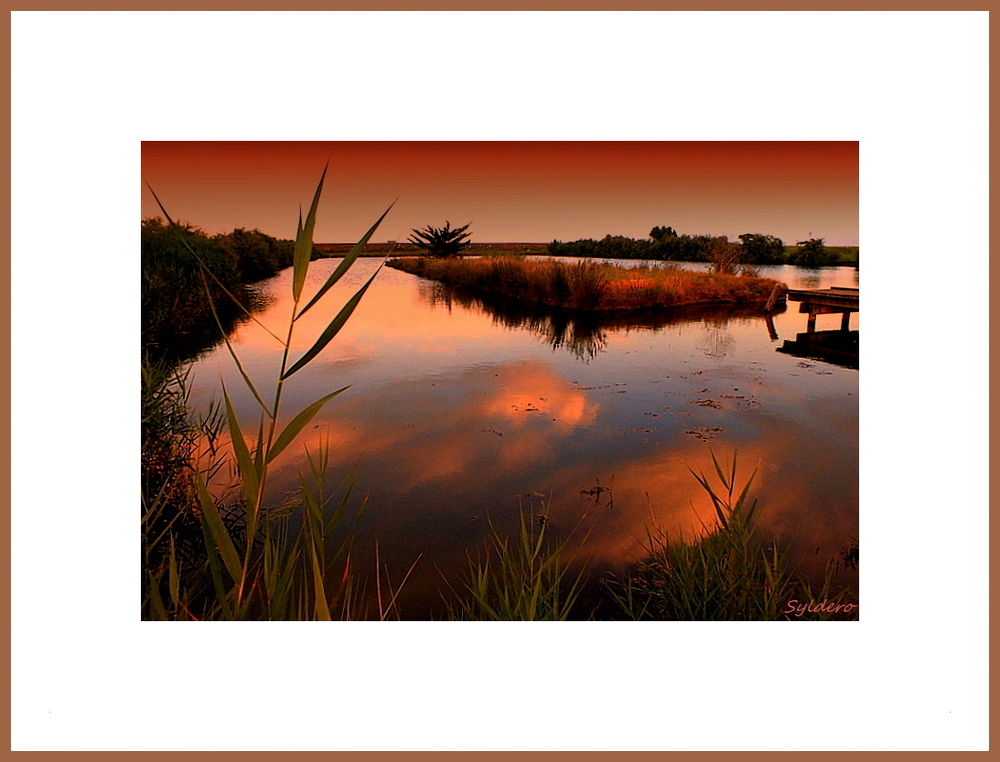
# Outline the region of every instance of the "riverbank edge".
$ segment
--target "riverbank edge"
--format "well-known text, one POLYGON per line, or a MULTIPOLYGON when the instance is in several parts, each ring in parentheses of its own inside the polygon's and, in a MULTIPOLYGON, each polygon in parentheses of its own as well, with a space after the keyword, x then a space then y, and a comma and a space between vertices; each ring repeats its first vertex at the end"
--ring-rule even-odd
MULTIPOLYGON (((540 290, 552 287, 539 277, 530 284, 531 293, 516 293, 499 283, 494 286, 465 282, 450 277, 426 273, 427 264, 463 268, 464 259, 441 260, 419 256, 415 257, 397 257, 387 260, 386 266, 432 281, 446 284, 473 294, 497 297, 538 305, 572 314, 624 315, 671 311, 679 308, 714 306, 748 306, 758 304, 765 308, 785 301, 788 288, 783 282, 768 278, 678 270, 672 272, 689 281, 716 281, 724 279, 751 277, 755 285, 764 287, 749 298, 691 298, 665 303, 652 300, 628 306, 600 303, 603 293, 594 295, 590 301, 571 303, 576 297, 572 293, 561 298, 540 298, 540 290)), ((636 284, 643 280, 642 274, 649 271, 636 269, 634 278, 619 278, 617 283, 636 284)), ((595 268, 613 271, 627 271, 614 265, 590 262, 595 268)), ((647 299, 663 294, 653 286, 645 295, 647 299)), ((541 268, 525 271, 545 275, 541 268)), ((591 260, 583 259, 569 267, 578 266, 591 260)), ((544 266, 546 259, 535 263, 544 266)), ((482 262, 480 258, 468 262, 482 262)))

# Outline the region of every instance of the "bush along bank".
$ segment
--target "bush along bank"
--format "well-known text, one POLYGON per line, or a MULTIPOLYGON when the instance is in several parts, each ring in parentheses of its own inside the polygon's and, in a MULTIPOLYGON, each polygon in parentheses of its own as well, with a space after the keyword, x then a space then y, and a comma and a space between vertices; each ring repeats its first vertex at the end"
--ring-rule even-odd
POLYGON ((587 261, 569 263, 552 260, 530 261, 509 256, 479 259, 398 258, 389 261, 388 266, 422 277, 481 292, 573 310, 641 310, 701 304, 741 304, 767 301, 776 288, 779 297, 788 290, 781 282, 751 274, 703 273, 668 267, 646 267, 626 268, 587 261))
POLYGON ((176 365, 211 347, 222 338, 209 301, 210 297, 224 331, 231 331, 266 302, 253 284, 273 276, 292 265, 294 243, 269 236, 257 230, 236 229, 230 233, 210 236, 188 223, 173 229, 158 216, 141 220, 141 322, 143 355, 153 361, 176 365))
MULTIPOLYGON (((679 235, 671 228, 654 227, 648 239, 635 239, 624 236, 607 235, 602 239, 581 239, 569 242, 553 241, 546 248, 550 255, 618 259, 646 259, 668 261, 711 262, 713 249, 730 241, 724 236, 692 235, 679 235)), ((787 264, 806 267, 857 265, 859 259, 858 246, 827 246, 822 238, 798 242, 794 245, 787 245, 779 238, 761 233, 746 233, 739 236, 739 243, 732 242, 738 249, 738 262, 749 265, 780 265, 787 264)))

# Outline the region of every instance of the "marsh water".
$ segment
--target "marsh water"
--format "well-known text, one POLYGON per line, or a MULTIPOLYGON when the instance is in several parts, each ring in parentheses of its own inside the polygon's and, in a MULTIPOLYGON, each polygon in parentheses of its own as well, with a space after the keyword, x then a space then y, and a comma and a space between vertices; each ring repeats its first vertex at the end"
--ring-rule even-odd
MULTIPOLYGON (((761 530, 789 544, 803 573, 815 576, 858 535, 858 370, 775 351, 807 327, 794 302, 766 320, 759 308, 689 308, 668 313, 575 319, 551 310, 484 301, 396 270, 383 268, 347 325, 321 355, 287 382, 283 405, 286 420, 319 397, 348 384, 350 389, 332 400, 276 463, 270 499, 295 504, 299 472, 307 472, 303 449, 329 448, 328 487, 332 493, 350 484, 352 510, 364 500, 352 550, 355 568, 375 570, 376 542, 379 567, 396 584, 413 568, 398 600, 403 618, 416 619, 442 615, 449 582, 458 586, 470 556, 482 552, 491 523, 500 532, 515 530, 520 509, 547 516, 547 531, 575 542, 587 536, 581 551, 594 578, 639 560, 649 528, 695 534, 714 519, 710 501, 689 470, 713 474, 712 453, 728 462, 736 451, 740 484, 757 469, 751 493, 759 499, 761 530)), ((248 434, 259 413, 224 346, 202 356, 192 367, 192 405, 202 410, 219 397, 223 379, 248 434)), ((323 302, 297 323, 292 359, 304 353, 350 295, 372 275, 381 260, 361 258, 323 302)), ((252 379, 263 389, 272 389, 280 362, 280 344, 252 321, 238 328, 231 340, 252 379)), ((758 269, 794 288, 858 287, 856 268, 803 269, 785 266, 758 269)), ((271 305, 257 317, 277 335, 284 335, 290 311, 290 269, 263 285, 271 305)), ((310 297, 340 260, 313 261, 305 294, 310 297)), ((818 329, 839 328, 838 315, 819 315, 818 329)))

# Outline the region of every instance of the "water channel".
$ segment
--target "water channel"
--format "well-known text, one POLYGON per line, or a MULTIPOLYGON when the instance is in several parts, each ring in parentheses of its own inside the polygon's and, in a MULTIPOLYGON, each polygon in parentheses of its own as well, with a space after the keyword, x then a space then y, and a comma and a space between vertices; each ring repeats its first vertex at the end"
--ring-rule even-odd
MULTIPOLYGON (((454 585, 485 541, 490 522, 501 531, 514 530, 520 509, 546 515, 553 534, 587 539, 582 551, 595 578, 604 570, 619 570, 639 559, 649 527, 692 535, 713 518, 711 502, 688 469, 712 474, 711 452, 727 462, 737 452, 741 484, 757 468, 752 493, 759 499, 762 531, 791 544, 796 561, 807 574, 817 574, 858 536, 858 370, 775 351, 806 328, 806 318, 793 302, 766 321, 760 309, 690 308, 669 313, 575 320, 549 310, 493 304, 396 270, 383 268, 347 325, 318 358, 287 382, 283 407, 287 419, 325 393, 350 384, 350 389, 331 401, 275 464, 270 500, 295 502, 298 474, 307 470, 303 450, 329 447, 328 487, 332 492, 350 482, 352 506, 368 500, 355 532, 354 565, 374 570, 376 540, 379 563, 396 583, 414 566, 398 601, 405 619, 442 616, 448 578, 454 585)), ((222 378, 246 430, 255 429, 258 411, 223 345, 199 358, 192 367, 192 405, 201 411, 219 397, 222 378)), ((297 323, 292 359, 306 351, 343 303, 379 266, 381 259, 361 259, 318 307, 297 323)), ((280 363, 280 344, 253 322, 238 327, 231 340, 252 379, 263 389, 271 389, 280 363)), ((805 269, 785 266, 758 269, 794 288, 858 287, 857 268, 805 269)), ((257 317, 274 333, 284 335, 290 308, 290 268, 263 285, 271 305, 257 317)), ((340 260, 313 261, 305 293, 310 297, 340 260)), ((819 329, 839 327, 839 315, 820 315, 819 329)))

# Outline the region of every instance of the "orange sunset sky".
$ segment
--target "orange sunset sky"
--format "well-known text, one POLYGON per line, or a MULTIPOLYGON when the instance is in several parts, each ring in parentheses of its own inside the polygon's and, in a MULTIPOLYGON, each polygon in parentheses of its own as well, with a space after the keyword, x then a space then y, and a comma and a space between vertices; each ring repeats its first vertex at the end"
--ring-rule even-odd
MULTIPOLYGON (((238 227, 253 228, 280 238, 293 238, 300 205, 307 208, 325 162, 331 161, 313 240, 323 243, 356 241, 395 198, 399 199, 372 241, 405 239, 413 228, 472 222, 473 242, 544 242, 619 235, 644 238, 654 225, 671 226, 680 234, 738 235, 749 232, 776 235, 789 245, 809 237, 822 237, 831 245, 858 245, 858 142, 143 142, 142 173, 173 218, 190 222, 213 234, 238 227)), ((161 214, 148 189, 142 185, 142 217, 161 214)))

